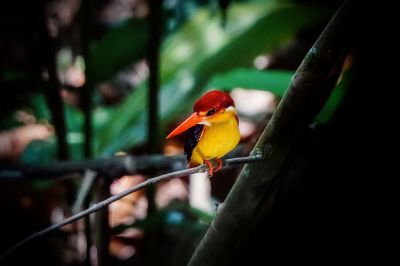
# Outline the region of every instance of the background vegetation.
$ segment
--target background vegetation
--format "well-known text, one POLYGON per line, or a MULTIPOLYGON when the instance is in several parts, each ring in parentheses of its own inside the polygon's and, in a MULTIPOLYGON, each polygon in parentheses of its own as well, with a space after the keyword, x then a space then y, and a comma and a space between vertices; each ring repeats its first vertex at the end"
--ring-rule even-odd
MULTIPOLYGON (((2 2, 0 40, 0 85, 3 91, 0 100, 0 155, 1 163, 0 204, 2 212, 0 251, 5 250, 20 239, 71 214, 74 203, 86 177, 57 180, 16 180, 2 169, 15 163, 34 164, 51 164, 60 160, 78 161, 87 158, 110 157, 121 151, 137 156, 154 153, 172 154, 181 152, 182 139, 165 143, 164 137, 168 131, 190 112, 194 101, 210 88, 219 88, 237 95, 238 103, 255 90, 269 92, 275 103, 258 113, 249 114, 239 108, 240 120, 251 125, 249 134, 242 136, 243 154, 251 149, 290 82, 294 72, 342 1, 225 0, 103 1, 76 0, 30 1, 19 0, 2 2), (159 101, 149 101, 149 92, 157 95, 159 101)), ((377 126, 371 125, 382 104, 375 97, 375 82, 382 83, 382 75, 372 70, 378 63, 370 61, 370 35, 376 31, 372 19, 354 15, 358 32, 337 84, 312 126, 297 139, 278 177, 272 193, 265 197, 264 205, 274 202, 274 208, 253 227, 232 258, 232 265, 244 265, 258 260, 274 265, 294 264, 299 265, 353 265, 374 255, 367 246, 374 231, 364 231, 364 226, 370 222, 365 213, 374 213, 371 195, 367 193, 365 175, 376 168, 378 179, 382 174, 379 162, 368 164, 373 149, 377 126), (368 142, 361 141, 363 137, 370 137, 368 142), (356 253, 355 246, 364 250, 356 253)), ((21 249, 7 261, 8 265, 35 263, 54 265, 86 265, 93 263, 119 265, 185 265, 214 216, 214 211, 207 212, 191 207, 187 199, 187 180, 183 179, 178 185, 158 187, 152 192, 135 194, 115 208, 128 211, 132 220, 117 219, 111 212, 98 223, 88 219, 85 233, 83 223, 70 226, 21 249), (107 243, 110 237, 110 255, 102 253, 101 243, 107 243), (157 200, 169 191, 175 192, 167 201, 157 200), (97 249, 84 249, 91 242, 97 249)), ((144 176, 133 176, 111 186, 111 181, 103 178, 92 187, 85 206, 108 195, 125 186, 131 186, 143 180, 144 176)), ((212 196, 217 201, 223 201, 239 171, 230 169, 212 179, 212 196)))

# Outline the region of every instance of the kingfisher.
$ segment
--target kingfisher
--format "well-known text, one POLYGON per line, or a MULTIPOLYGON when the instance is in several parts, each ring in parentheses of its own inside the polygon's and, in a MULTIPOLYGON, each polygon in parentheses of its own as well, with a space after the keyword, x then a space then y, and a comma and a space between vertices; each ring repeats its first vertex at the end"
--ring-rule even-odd
POLYGON ((194 112, 183 122, 168 135, 167 139, 171 138, 186 131, 187 137, 184 148, 185 153, 187 157, 189 167, 197 166, 204 163, 208 165, 210 178, 214 173, 222 168, 222 163, 221 158, 226 154, 236 147, 240 140, 239 125, 236 108, 233 100, 228 93, 218 90, 211 90, 203 95, 200 99, 195 102, 194 107, 194 112), (217 161, 218 165, 214 170, 211 160, 217 161))

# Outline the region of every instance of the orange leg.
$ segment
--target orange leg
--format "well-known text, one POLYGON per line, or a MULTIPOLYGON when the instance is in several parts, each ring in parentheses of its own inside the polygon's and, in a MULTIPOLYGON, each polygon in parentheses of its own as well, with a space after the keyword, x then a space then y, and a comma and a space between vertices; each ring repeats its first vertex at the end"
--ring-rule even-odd
POLYGON ((222 168, 223 164, 221 159, 215 159, 215 160, 218 164, 217 168, 213 170, 215 171, 213 172, 216 172, 220 170, 222 168))
POLYGON ((209 177, 212 177, 214 173, 215 172, 219 171, 222 167, 223 166, 222 161, 221 159, 215 159, 215 160, 218 164, 218 165, 214 170, 212 162, 208 160, 203 160, 203 161, 209 168, 209 177))
POLYGON ((209 169, 209 177, 212 177, 213 175, 213 171, 214 173, 213 168, 213 166, 211 162, 207 160, 203 160, 204 163, 207 164, 207 165, 209 169))

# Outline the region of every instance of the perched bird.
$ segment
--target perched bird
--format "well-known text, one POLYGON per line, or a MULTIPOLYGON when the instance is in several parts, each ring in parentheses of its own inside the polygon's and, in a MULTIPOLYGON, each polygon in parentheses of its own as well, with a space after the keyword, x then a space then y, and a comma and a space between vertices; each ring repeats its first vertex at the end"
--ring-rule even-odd
POLYGON ((204 163, 209 166, 209 175, 212 176, 214 172, 220 170, 222 166, 222 162, 220 159, 237 145, 240 139, 240 135, 238 127, 238 118, 233 99, 227 93, 217 90, 213 90, 204 94, 194 105, 194 113, 183 122, 167 136, 167 140, 183 132, 187 131, 187 137, 184 149, 189 163, 190 168, 204 163), (218 162, 218 166, 214 169, 210 160, 214 160, 218 162))

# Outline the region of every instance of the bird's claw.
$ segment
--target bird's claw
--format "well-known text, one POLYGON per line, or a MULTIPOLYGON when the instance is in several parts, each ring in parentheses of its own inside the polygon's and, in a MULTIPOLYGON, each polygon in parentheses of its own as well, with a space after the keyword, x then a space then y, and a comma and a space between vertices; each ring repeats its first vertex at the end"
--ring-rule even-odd
POLYGON ((208 170, 209 177, 212 177, 214 173, 218 171, 222 168, 223 164, 221 159, 215 159, 215 160, 217 163, 218 164, 216 168, 213 167, 213 165, 212 161, 206 160, 204 160, 204 163, 208 166, 209 172, 208 170))
POLYGON ((217 168, 213 170, 215 171, 213 172, 216 172, 220 170, 223 166, 223 163, 221 159, 215 159, 215 160, 218 164, 217 168))

